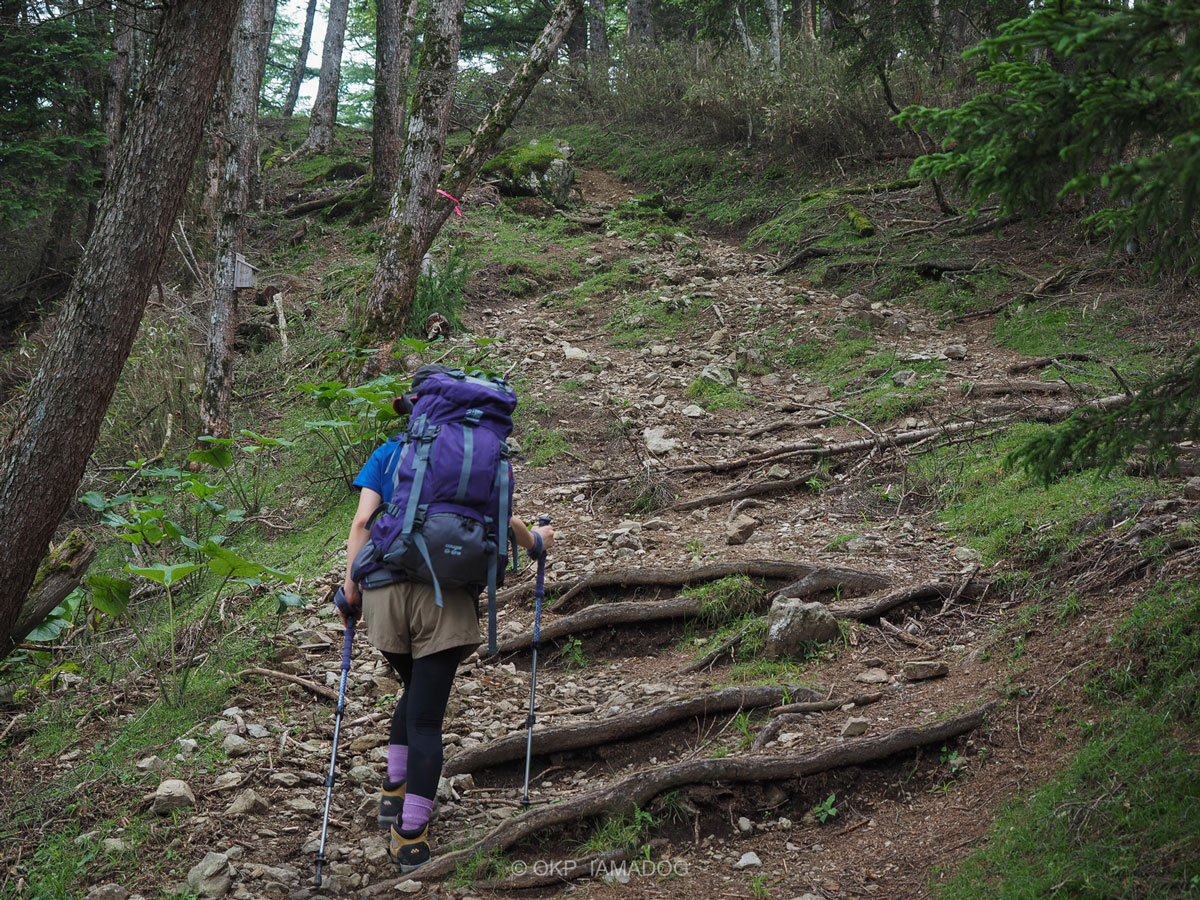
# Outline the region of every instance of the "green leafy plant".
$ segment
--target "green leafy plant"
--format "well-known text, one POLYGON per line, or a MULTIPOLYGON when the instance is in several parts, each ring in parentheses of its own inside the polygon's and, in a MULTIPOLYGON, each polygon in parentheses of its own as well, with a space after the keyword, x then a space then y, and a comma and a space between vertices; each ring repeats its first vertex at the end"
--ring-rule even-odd
POLYGON ((826 799, 812 808, 811 813, 822 825, 839 814, 836 805, 836 793, 831 793, 826 799))
POLYGON ((583 649, 582 641, 577 637, 571 637, 564 643, 559 652, 560 657, 568 669, 584 668, 587 664, 587 659, 583 649))

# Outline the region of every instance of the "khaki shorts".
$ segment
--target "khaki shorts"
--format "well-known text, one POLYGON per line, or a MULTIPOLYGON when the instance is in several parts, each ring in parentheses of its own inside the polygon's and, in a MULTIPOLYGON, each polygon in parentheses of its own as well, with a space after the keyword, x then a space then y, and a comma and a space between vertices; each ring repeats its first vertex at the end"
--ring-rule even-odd
POLYGON ((463 589, 443 589, 443 607, 437 607, 433 586, 414 582, 398 582, 383 587, 363 590, 363 616, 371 643, 382 651, 406 654, 419 658, 455 647, 463 647, 465 657, 482 642, 478 621, 477 594, 463 589))

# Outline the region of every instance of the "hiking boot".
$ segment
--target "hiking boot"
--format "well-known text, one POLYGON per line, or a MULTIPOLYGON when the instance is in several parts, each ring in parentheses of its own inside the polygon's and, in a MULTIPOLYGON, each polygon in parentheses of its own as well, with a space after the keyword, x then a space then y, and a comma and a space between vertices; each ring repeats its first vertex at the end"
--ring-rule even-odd
POLYGON ((390 782, 384 778, 380 798, 377 822, 380 828, 386 829, 392 826, 399 826, 406 790, 406 781, 390 782))
POLYGON ((428 823, 416 831, 405 831, 393 825, 390 829, 390 841, 388 853, 393 862, 399 866, 402 873, 412 872, 430 860, 431 854, 428 838, 428 823))

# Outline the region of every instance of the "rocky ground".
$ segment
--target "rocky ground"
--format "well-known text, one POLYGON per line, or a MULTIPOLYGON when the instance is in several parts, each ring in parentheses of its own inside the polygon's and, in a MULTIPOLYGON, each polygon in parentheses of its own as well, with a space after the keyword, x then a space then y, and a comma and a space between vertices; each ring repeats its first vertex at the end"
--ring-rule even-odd
MULTIPOLYGON (((845 646, 795 666, 736 673, 728 654, 693 672, 712 630, 691 618, 606 625, 544 643, 538 673, 538 730, 621 721, 656 706, 754 681, 792 680, 797 698, 843 699, 835 708, 793 715, 759 742, 778 702, 687 718, 578 749, 534 755, 532 794, 535 809, 580 796, 633 773, 691 760, 804 755, 928 726, 1001 699, 982 726, 958 738, 793 779, 682 785, 648 806, 655 823, 636 843, 650 848, 624 868, 604 862, 591 880, 554 884, 557 862, 610 849, 588 821, 548 830, 504 852, 527 896, 886 898, 927 896, 939 873, 979 840, 996 805, 1052 771, 1074 740, 1072 674, 1103 644, 1106 614, 1133 600, 1136 584, 1104 582, 1107 603, 1052 633, 1035 625, 1021 632, 1024 656, 1015 667, 1005 644, 1020 606, 971 549, 953 540, 907 475, 903 456, 946 439, 926 429, 1034 410, 1049 418, 1084 398, 1010 370, 1025 359, 996 345, 979 320, 942 327, 932 312, 822 290, 723 240, 681 235, 664 243, 628 240, 600 228, 586 265, 598 271, 624 260, 678 327, 614 347, 614 327, 637 334, 649 312, 624 309, 620 295, 574 306, 516 298, 476 304, 467 314, 473 333, 505 337, 491 362, 520 374, 528 404, 546 404, 539 425, 562 432, 570 449, 545 467, 518 466, 517 508, 523 515, 552 514, 559 532, 546 579, 552 597, 584 575, 631 569, 685 571, 706 565, 772 561, 840 573, 804 599, 822 601, 841 622, 845 646), (887 356, 840 400, 802 368, 771 368, 763 336, 790 333, 825 342, 849 326, 887 356), (901 400, 920 387, 920 403, 891 420, 867 425, 852 410, 853 394, 891 385, 901 400), (853 604, 931 585, 938 589, 881 615, 857 617, 853 604), (746 399, 733 408, 705 402, 694 384, 706 381, 746 399), (813 451, 863 441, 819 469, 813 451), (880 492, 909 498, 881 511, 880 492), (631 513, 640 498, 654 510, 631 513)), ((203 897, 306 897, 318 894, 474 897, 492 893, 483 878, 397 879, 374 819, 391 699, 399 687, 363 635, 355 645, 331 811, 324 886, 311 885, 334 721, 329 699, 275 679, 248 683, 224 712, 157 757, 142 759, 149 807, 187 828, 177 852, 192 867, 185 886, 203 897), (211 753, 220 761, 212 779, 173 779, 176 758, 211 753)), ((463 664, 444 726, 447 758, 524 734, 531 654, 518 650, 463 664)), ((463 847, 521 812, 522 756, 445 778, 440 788, 434 853, 463 847)), ((280 633, 274 669, 337 690, 341 630, 330 608, 298 614, 280 633)), ((500 613, 501 639, 515 644, 532 627, 531 568, 511 577, 500 613)), ((601 216, 631 191, 600 173, 586 173, 583 214, 601 216)), ((665 582, 596 587, 599 600, 653 602, 675 596, 679 587, 665 582)), ((1150 537, 1192 511, 1191 500, 1166 500, 1141 508, 1150 537)), ((1129 550, 1103 531, 1090 550, 1098 568, 1129 550)), ((153 884, 97 885, 88 897, 151 896, 153 884)), ((544 612, 543 629, 585 606, 580 596, 544 612)))

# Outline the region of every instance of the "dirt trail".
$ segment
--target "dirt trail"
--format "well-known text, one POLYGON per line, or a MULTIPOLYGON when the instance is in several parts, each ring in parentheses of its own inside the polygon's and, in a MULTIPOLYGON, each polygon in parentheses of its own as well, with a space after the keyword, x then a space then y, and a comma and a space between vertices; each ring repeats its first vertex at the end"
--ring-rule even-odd
MULTIPOLYGON (((807 443, 812 448, 1080 400, 1013 383, 1014 354, 995 346, 980 323, 939 328, 936 316, 912 305, 877 304, 810 286, 797 274, 770 275, 774 262, 717 239, 679 235, 663 243, 634 241, 595 229, 591 271, 628 260, 650 302, 631 306, 623 292, 580 308, 562 291, 537 303, 515 298, 476 303, 464 317, 472 333, 505 337, 492 363, 523 375, 540 429, 559 431, 570 448, 545 467, 518 466, 517 508, 525 516, 550 512, 560 530, 548 576, 552 593, 581 576, 627 568, 685 570, 711 564, 771 560, 839 571, 809 598, 842 602, 936 582, 943 592, 844 629, 846 647, 812 661, 800 674, 808 698, 860 698, 860 703, 794 716, 755 747, 773 704, 684 718, 603 744, 534 756, 534 808, 580 795, 638 771, 695 759, 808 754, 935 723, 997 699, 1015 699, 964 738, 783 782, 686 785, 649 804, 653 862, 606 879, 530 888, 525 897, 569 891, 574 896, 784 898, 923 897, 937 867, 955 862, 983 834, 995 806, 1052 769, 1060 751, 1044 727, 1051 705, 1037 689, 1086 660, 1082 636, 1098 622, 1087 614, 1056 636, 1030 634, 1018 685, 1008 660, 993 652, 995 631, 1011 614, 1012 597, 984 586, 976 552, 958 546, 919 503, 886 441, 816 472, 812 457, 783 454, 721 472, 722 464, 807 443), (772 368, 766 352, 829 344, 848 330, 877 360, 840 399, 801 367, 772 368), (867 394, 900 414, 868 426, 855 402, 867 394), (949 674, 926 680, 904 670, 915 659, 944 662, 949 674), (728 490, 749 495, 672 510, 728 490), (852 589, 843 569, 875 576, 852 589), (656 503, 652 512, 630 513, 637 500, 656 503), (735 524, 747 539, 729 542, 735 524)), ((202 802, 186 838, 188 856, 226 852, 234 869, 232 898, 308 897, 333 723, 329 703, 275 683, 246 689, 218 721, 201 723, 197 736, 245 732, 253 725, 273 726, 243 763, 225 760, 210 784, 192 784, 202 802), (290 726, 278 722, 280 704, 292 704, 290 726)), ((732 668, 728 655, 689 673, 712 629, 692 618, 593 629, 543 645, 538 681, 539 728, 614 722, 678 700, 730 688, 732 668)), ((394 683, 382 660, 363 637, 356 643, 333 807, 325 893, 473 897, 490 893, 479 884, 395 880, 374 815, 394 683)), ((525 732, 529 653, 465 663, 452 696, 445 729, 446 758, 525 732)), ((434 853, 469 842, 518 812, 523 758, 445 779, 434 853)), ((340 629, 324 609, 293 622, 282 633, 278 669, 336 688, 340 629)), ((619 845, 612 833, 586 847, 594 821, 548 831, 510 852, 519 873, 619 845)), ((502 640, 532 628, 528 569, 512 578, 500 618, 502 640)), ((631 196, 630 188, 601 173, 584 172, 583 201, 599 214, 631 196)), ((677 587, 644 585, 597 589, 609 601, 670 599, 677 587)), ((565 610, 547 609, 543 626, 583 607, 582 596, 565 610)))

